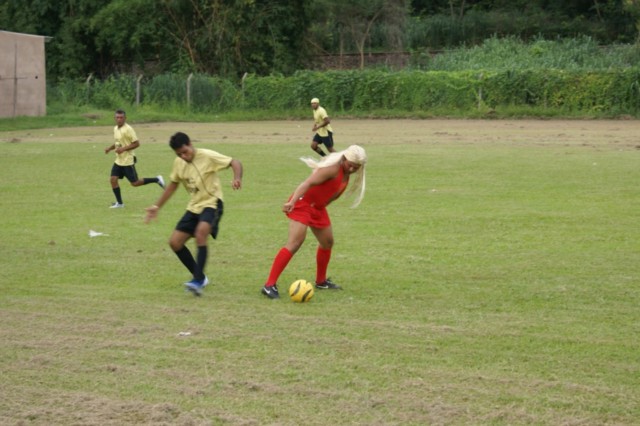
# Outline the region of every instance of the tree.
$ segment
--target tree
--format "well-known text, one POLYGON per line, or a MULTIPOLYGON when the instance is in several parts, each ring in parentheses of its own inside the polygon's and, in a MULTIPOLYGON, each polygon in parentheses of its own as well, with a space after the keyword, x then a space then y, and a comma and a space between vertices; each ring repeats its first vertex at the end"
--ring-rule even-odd
POLYGON ((226 76, 234 75, 238 76, 245 72, 265 74, 272 72, 293 72, 305 58, 302 42, 309 20, 306 6, 311 0, 235 0, 231 1, 217 0, 191 0, 187 1, 173 0, 162 0, 161 5, 168 18, 168 32, 173 44, 180 50, 180 59, 183 64, 195 71, 214 73, 226 76))
POLYGON ((345 2, 338 0, 329 0, 325 3, 330 13, 330 17, 334 19, 341 30, 340 34, 341 40, 339 45, 343 46, 344 31, 351 37, 360 56, 360 69, 364 68, 364 56, 366 44, 369 39, 373 25, 378 22, 386 22, 388 45, 401 51, 402 45, 402 39, 401 34, 409 13, 409 2, 405 0, 356 0, 345 2))
POLYGON ((173 62, 175 50, 165 42, 168 38, 166 18, 156 0, 112 0, 93 16, 90 20, 90 28, 95 34, 94 40, 102 61, 100 74, 105 75, 121 69, 130 70, 132 65, 136 65, 143 70, 147 61, 162 63, 166 65, 173 62))
POLYGON ((6 0, 0 3, 0 29, 51 36, 52 40, 47 46, 47 72, 50 77, 82 78, 91 73, 104 77, 117 70, 131 68, 131 64, 142 66, 151 60, 160 71, 193 71, 229 76, 238 76, 245 72, 264 74, 275 72, 291 73, 302 66, 305 57, 304 41, 309 22, 308 6, 312 0, 6 0))
POLYGON ((282 73, 289 74, 304 67, 312 51, 319 51, 342 54, 345 50, 358 51, 362 69, 367 49, 402 51, 410 33, 419 46, 430 46, 435 37, 459 31, 455 44, 472 40, 464 28, 473 28, 478 39, 497 33, 550 37, 574 37, 585 33, 602 43, 635 41, 640 31, 640 0, 351 0, 347 2, 339 0, 1 0, 0 5, 0 29, 48 36, 52 38, 46 46, 47 74, 50 80, 62 78, 84 78, 91 73, 103 77, 119 70, 130 70, 132 64, 141 67, 152 61, 156 71, 202 72, 227 77, 238 77, 246 72, 259 74, 282 73), (413 25, 409 33, 408 17, 410 13, 419 17, 421 27, 413 25), (518 28, 513 27, 511 18, 518 18, 518 28))
POLYGON ((454 5, 454 0, 449 0, 450 11, 452 20, 457 18, 462 19, 464 15, 465 7, 465 0, 460 0, 460 3, 458 7, 458 5, 454 5))
POLYGON ((47 74, 50 79, 85 76, 96 69, 103 61, 100 53, 96 47, 94 31, 90 24, 91 17, 108 4, 110 0, 9 0, 4 3, 0 20, 0 27, 12 31, 36 34, 51 37, 51 41, 45 47, 46 56, 47 74))
POLYGON ((636 34, 636 38, 635 42, 640 44, 640 0, 623 0, 623 6, 626 12, 628 13, 635 24, 636 34))

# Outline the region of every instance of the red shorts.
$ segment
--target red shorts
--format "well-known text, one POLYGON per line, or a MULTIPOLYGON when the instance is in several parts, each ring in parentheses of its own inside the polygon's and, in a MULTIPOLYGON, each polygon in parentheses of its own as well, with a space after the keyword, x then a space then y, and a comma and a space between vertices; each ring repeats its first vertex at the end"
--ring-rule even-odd
POLYGON ((326 228, 332 225, 326 208, 327 207, 317 208, 309 204, 303 199, 297 201, 294 205, 293 210, 287 214, 287 217, 291 219, 304 224, 313 228, 326 228))

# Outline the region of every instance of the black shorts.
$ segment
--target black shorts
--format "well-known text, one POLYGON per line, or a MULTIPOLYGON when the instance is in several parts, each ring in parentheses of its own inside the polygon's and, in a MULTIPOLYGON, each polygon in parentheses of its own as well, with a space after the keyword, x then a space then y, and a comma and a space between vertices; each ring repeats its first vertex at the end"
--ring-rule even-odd
POLYGON ((128 181, 132 183, 138 181, 138 177, 135 165, 127 166, 121 166, 114 163, 112 167, 111 174, 110 176, 115 176, 119 178, 117 179, 122 179, 126 177, 128 181))
POLYGON ((223 201, 218 200, 216 209, 208 207, 203 210, 201 214, 196 214, 187 210, 183 216, 177 224, 175 228, 176 230, 187 233, 193 236, 195 234, 195 230, 199 222, 203 221, 209 223, 211 226, 211 236, 216 239, 219 229, 219 225, 223 212, 223 201))
POLYGON ((319 144, 323 144, 328 148, 332 148, 334 144, 332 134, 332 132, 328 132, 328 136, 324 137, 320 136, 316 133, 314 136, 313 141, 319 144))

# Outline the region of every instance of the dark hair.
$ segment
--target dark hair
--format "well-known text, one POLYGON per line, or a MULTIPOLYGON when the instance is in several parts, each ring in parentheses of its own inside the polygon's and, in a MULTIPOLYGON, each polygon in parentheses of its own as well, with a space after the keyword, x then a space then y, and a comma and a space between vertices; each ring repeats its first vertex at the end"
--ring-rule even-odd
POLYGON ((115 114, 121 114, 126 116, 126 112, 125 111, 121 109, 117 109, 115 112, 115 114))
POLYGON ((181 147, 186 145, 190 145, 190 140, 188 135, 184 133, 180 132, 178 132, 171 136, 169 143, 170 147, 175 150, 181 147))

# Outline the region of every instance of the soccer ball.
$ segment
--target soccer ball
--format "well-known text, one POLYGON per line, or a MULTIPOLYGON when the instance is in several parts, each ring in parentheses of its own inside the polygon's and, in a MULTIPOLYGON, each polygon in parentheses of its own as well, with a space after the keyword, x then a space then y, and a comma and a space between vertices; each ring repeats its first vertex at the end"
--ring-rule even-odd
POLYGON ((304 279, 300 279, 295 281, 290 285, 289 290, 289 294, 292 301, 295 302, 302 303, 307 302, 313 297, 314 293, 313 285, 304 279))

